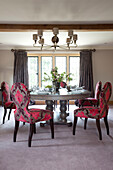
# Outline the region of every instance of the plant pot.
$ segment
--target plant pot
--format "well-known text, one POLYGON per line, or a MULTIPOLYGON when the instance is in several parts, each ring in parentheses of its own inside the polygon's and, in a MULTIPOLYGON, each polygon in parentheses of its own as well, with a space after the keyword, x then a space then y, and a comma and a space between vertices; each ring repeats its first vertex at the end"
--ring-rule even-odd
POLYGON ((54 91, 57 93, 59 92, 60 84, 60 82, 54 81, 53 82, 54 91))

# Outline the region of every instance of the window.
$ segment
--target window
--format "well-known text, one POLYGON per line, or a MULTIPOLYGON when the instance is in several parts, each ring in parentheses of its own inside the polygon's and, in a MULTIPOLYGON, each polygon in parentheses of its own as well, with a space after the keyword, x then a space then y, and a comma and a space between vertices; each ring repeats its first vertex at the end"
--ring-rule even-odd
MULTIPOLYGON (((52 69, 52 57, 41 57, 41 65, 42 63, 41 68, 41 72, 42 70, 41 76, 41 80, 43 80, 44 76, 44 72, 45 72, 49 75, 52 69)), ((48 82, 41 81, 42 88, 43 87, 45 86, 48 85, 48 82)))
POLYGON ((71 81, 71 85, 75 85, 79 86, 79 69, 80 57, 74 57, 70 56, 69 64, 70 72, 71 74, 72 72, 72 76, 73 80, 71 81))
POLYGON ((62 72, 67 72, 66 61, 66 56, 61 57, 63 56, 55 56, 55 66, 58 67, 58 71, 60 75, 62 72))
MULTIPOLYGON (((44 73, 45 71, 48 75, 51 71, 53 67, 54 68, 56 66, 58 67, 58 71, 59 73, 66 72, 68 75, 68 73, 72 73, 74 75, 70 76, 74 78, 73 79, 69 84, 74 85, 79 85, 79 69, 80 59, 79 54, 75 55, 70 54, 66 55, 61 54, 59 55, 53 55, 49 54, 45 55, 43 54, 33 55, 34 54, 30 55, 29 53, 28 58, 28 63, 29 81, 29 87, 30 89, 34 87, 34 86, 38 87, 38 86, 43 88, 47 85, 50 85, 50 82, 46 82, 42 81, 44 77, 44 73)), ((52 85, 52 82, 51 83, 52 85)))
POLYGON ((37 56, 35 57, 28 57, 28 67, 29 81, 29 89, 33 89, 31 88, 39 86, 38 85, 38 57, 37 56))

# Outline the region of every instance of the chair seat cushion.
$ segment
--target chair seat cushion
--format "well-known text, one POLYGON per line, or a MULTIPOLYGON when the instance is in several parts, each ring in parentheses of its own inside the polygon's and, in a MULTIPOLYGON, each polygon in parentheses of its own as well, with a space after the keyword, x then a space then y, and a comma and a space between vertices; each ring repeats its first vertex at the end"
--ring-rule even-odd
POLYGON ((98 100, 94 98, 87 98, 85 99, 79 99, 79 105, 85 106, 89 106, 96 105, 98 104, 98 100))
POLYGON ((38 109, 32 108, 33 109, 28 109, 28 110, 24 108, 24 110, 21 108, 17 109, 19 110, 15 109, 14 113, 15 115, 15 119, 18 121, 26 122, 31 124, 41 121, 47 121, 53 118, 53 112, 49 110, 38 109))
POLYGON ((5 103, 4 102, 4 107, 7 108, 11 108, 12 106, 12 109, 16 109, 16 107, 13 101, 9 101, 5 103))
POLYGON ((79 117, 88 118, 92 118, 99 119, 100 117, 100 108, 98 108, 91 106, 88 106, 84 107, 74 110, 74 116, 79 117))
POLYGON ((53 112, 49 110, 37 109, 30 109, 29 111, 31 120, 33 120, 33 121, 29 123, 32 123, 40 121, 47 121, 53 118, 53 112))

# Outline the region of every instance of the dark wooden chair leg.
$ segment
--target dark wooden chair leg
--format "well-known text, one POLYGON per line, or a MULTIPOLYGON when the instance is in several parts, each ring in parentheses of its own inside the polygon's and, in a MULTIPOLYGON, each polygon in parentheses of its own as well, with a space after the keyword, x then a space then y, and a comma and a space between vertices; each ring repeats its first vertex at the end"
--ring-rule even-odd
POLYGON ((8 117, 8 120, 10 120, 10 116, 12 109, 11 107, 10 109, 8 117))
POLYGON ((34 122, 34 134, 36 134, 36 124, 34 122))
POLYGON ((86 129, 87 123, 88 118, 85 118, 84 127, 84 129, 86 129))
POLYGON ((75 135, 76 126, 78 117, 74 116, 74 120, 73 129, 73 135, 75 135))
POLYGON ((54 124, 53 119, 50 119, 50 123, 51 133, 51 138, 54 139, 54 124))
POLYGON ((14 131, 13 142, 16 142, 16 138, 19 126, 19 121, 16 121, 15 119, 15 127, 14 131))
POLYGON ((29 136, 28 141, 28 147, 31 147, 31 143, 34 130, 34 124, 30 124, 29 136))
POLYGON ((7 113, 7 109, 5 108, 4 107, 4 112, 3 121, 3 125, 5 122, 5 118, 7 113))
POLYGON ((69 99, 68 101, 68 112, 69 110, 69 99))
POLYGON ((109 135, 109 127, 107 118, 107 114, 105 118, 104 116, 104 120, 107 132, 107 135, 109 135))
POLYGON ((81 107, 80 103, 79 105, 79 109, 81 107))
POLYGON ((100 122, 100 118, 99 120, 97 119, 96 118, 96 123, 99 134, 99 139, 102 140, 102 135, 101 131, 100 122))

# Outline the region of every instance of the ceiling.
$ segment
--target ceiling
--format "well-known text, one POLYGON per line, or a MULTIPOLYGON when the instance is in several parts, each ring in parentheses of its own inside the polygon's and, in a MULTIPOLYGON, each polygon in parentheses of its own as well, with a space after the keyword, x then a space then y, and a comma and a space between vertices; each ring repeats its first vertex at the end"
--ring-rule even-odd
POLYGON ((19 49, 36 49, 36 47, 33 47, 33 41, 32 37, 33 33, 37 33, 37 28, 31 27, 35 24, 39 26, 43 25, 44 33, 44 38, 47 44, 51 44, 51 39, 53 35, 50 29, 44 29, 44 25, 49 24, 54 25, 62 25, 62 29, 58 35, 59 39, 59 44, 66 44, 67 33, 65 28, 63 33, 63 25, 73 25, 74 24, 80 27, 73 27, 74 32, 78 35, 77 45, 76 49, 96 48, 97 49, 113 49, 113 29, 105 29, 104 26, 100 29, 96 28, 97 29, 87 29, 87 25, 90 24, 96 25, 99 24, 113 24, 113 0, 83 0, 85 1, 79 0, 23 0, 5 0, 0 2, 0 49, 12 49, 10 48, 19 49), (23 30, 22 27, 17 27, 21 24, 24 27, 27 23, 32 26, 28 28, 23 30), (10 28, 11 24, 18 24, 16 27, 20 29, 10 28), (81 29, 81 24, 86 26, 86 29, 81 29))

